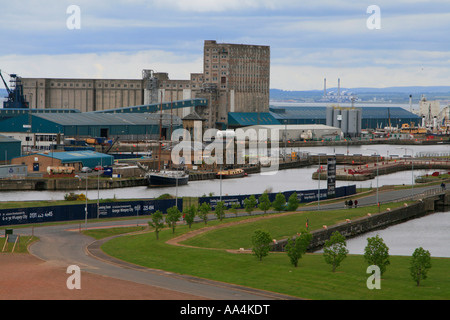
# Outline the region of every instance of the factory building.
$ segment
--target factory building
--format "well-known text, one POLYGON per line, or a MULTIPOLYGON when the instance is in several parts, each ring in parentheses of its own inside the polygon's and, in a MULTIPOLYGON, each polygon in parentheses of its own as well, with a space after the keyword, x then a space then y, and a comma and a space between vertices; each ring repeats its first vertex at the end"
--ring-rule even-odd
MULTIPOLYGON (((352 117, 347 119, 347 124, 343 131, 349 131, 353 133, 353 127, 358 133, 360 130, 390 127, 401 128, 404 123, 409 124, 420 125, 421 117, 412 113, 401 107, 359 107, 359 108, 334 108, 342 112, 345 109, 347 112, 353 110, 352 117)), ((301 107, 271 107, 270 110, 271 115, 282 124, 322 124, 336 126, 344 126, 345 115, 341 115, 338 119, 338 111, 332 113, 336 116, 336 121, 331 122, 331 118, 327 124, 327 107, 311 107, 303 106, 301 107)), ((328 113, 329 117, 332 114, 328 113)))
POLYGON ((341 129, 335 127, 319 124, 295 125, 262 125, 250 126, 243 128, 244 131, 251 130, 255 130, 259 137, 259 130, 265 130, 269 139, 273 136, 271 131, 275 130, 278 132, 279 141, 290 141, 290 142, 306 140, 319 140, 338 141, 342 138, 343 134, 341 129))
POLYGON ((22 154, 21 149, 21 141, 4 135, 0 135, 0 163, 5 164, 9 162, 12 158, 20 156, 22 154))
POLYGON ((74 152, 48 152, 28 155, 12 159, 11 163, 14 165, 24 165, 28 167, 28 172, 39 173, 48 173, 48 167, 73 167, 76 171, 80 171, 84 167, 94 168, 100 165, 104 167, 113 165, 114 161, 114 157, 109 155, 92 151, 78 151, 74 152))
POLYGON ((66 138, 73 137, 77 138, 96 137, 113 138, 118 137, 123 140, 147 139, 145 140, 159 139, 160 131, 160 120, 162 123, 162 137, 171 137, 171 131, 182 127, 182 122, 180 118, 167 114, 133 113, 74 113, 72 114, 33 114, 31 118, 27 115, 4 120, 0 122, 0 127, 3 132, 26 132, 29 130, 34 134, 61 134, 66 138), (26 127, 31 125, 31 129, 26 127))
POLYGON ((23 92, 26 96, 32 109, 38 108, 43 109, 74 109, 84 112, 99 111, 151 104, 199 98, 208 99, 209 106, 189 107, 173 111, 175 115, 182 118, 195 111, 205 120, 204 127, 221 129, 226 126, 229 112, 269 112, 270 60, 270 46, 218 43, 212 40, 205 40, 203 50, 203 72, 191 73, 189 79, 183 80, 170 79, 168 73, 143 70, 141 79, 72 79, 50 78, 22 78, 23 92))

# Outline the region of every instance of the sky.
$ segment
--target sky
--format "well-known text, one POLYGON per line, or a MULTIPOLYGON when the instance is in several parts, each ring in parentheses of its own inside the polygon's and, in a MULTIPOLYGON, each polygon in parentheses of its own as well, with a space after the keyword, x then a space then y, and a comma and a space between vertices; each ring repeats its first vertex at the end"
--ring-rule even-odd
POLYGON ((5 74, 17 74, 23 77, 141 79, 143 69, 151 69, 157 72, 168 72, 171 79, 189 80, 191 73, 203 72, 203 45, 205 40, 215 40, 222 43, 268 45, 271 49, 271 88, 286 90, 322 90, 325 77, 328 87, 336 87, 340 77, 342 88, 406 86, 450 86, 450 0, 395 0, 319 0, 311 1, 289 0, 85 0, 28 0, 14 1, 0 0, 0 69, 5 74), (380 11, 368 10, 374 4, 380 11), (76 5, 79 11, 67 10, 76 5))

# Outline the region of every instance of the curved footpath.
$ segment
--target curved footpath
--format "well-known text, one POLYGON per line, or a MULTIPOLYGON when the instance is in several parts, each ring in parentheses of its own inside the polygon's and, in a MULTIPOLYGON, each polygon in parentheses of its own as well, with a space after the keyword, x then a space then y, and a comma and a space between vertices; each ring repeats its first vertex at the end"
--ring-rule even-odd
MULTIPOLYGON (((41 239, 30 247, 30 253, 54 266, 67 268, 68 266, 75 265, 79 266, 82 272, 86 272, 128 281, 138 284, 161 288, 184 294, 191 298, 196 295, 200 299, 225 300, 288 300, 297 298, 280 294, 229 284, 147 268, 122 261, 107 255, 100 249, 101 245, 110 239, 95 240, 78 232, 78 225, 42 227, 34 229, 34 235, 41 239)), ((121 222, 89 223, 88 228, 107 227, 117 226, 129 223, 135 225, 137 221, 119 221, 121 222)), ((17 229, 16 233, 31 235, 31 229, 17 229)), ((147 223, 143 218, 140 223, 147 223)))
MULTIPOLYGON (((100 249, 102 244, 111 238, 96 241, 91 238, 80 233, 78 228, 85 225, 75 224, 33 228, 34 235, 41 239, 30 247, 30 251, 34 256, 47 262, 52 265, 66 268, 72 265, 80 266, 81 271, 131 282, 137 284, 167 289, 191 297, 199 297, 199 299, 226 300, 288 300, 297 298, 280 294, 229 284, 183 275, 176 274, 160 270, 151 269, 125 262, 107 255, 100 249)), ((386 202, 407 197, 412 193, 419 194, 429 189, 437 188, 435 186, 418 188, 384 192, 379 192, 379 201, 386 202)), ((124 224, 137 225, 136 219, 132 221, 114 221, 98 223, 89 223, 88 228, 123 226, 124 224)), ((359 199, 360 205, 376 203, 376 195, 373 193, 368 196, 359 199)), ((342 208, 343 201, 335 203, 320 205, 320 209, 342 208)), ((15 233, 28 235, 32 234, 31 228, 15 229, 15 233)), ((141 219, 139 224, 147 226, 148 219, 141 219)), ((314 210, 318 207, 310 206, 309 209, 314 210)), ((302 211, 308 208, 302 207, 302 211)))

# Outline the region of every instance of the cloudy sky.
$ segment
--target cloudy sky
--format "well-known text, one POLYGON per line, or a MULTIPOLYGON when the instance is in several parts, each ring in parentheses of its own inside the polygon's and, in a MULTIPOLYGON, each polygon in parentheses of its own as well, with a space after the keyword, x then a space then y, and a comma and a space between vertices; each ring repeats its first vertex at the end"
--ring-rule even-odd
POLYGON ((323 89, 323 79, 327 78, 329 88, 336 85, 339 77, 342 87, 372 87, 450 85, 450 0, 398 0, 394 1, 380 0, 186 0, 40 0, 0 1, 0 69, 7 73, 16 73, 24 77, 87 78, 140 78, 142 69, 152 69, 158 72, 168 72, 171 79, 189 79, 191 72, 202 72, 203 40, 215 40, 219 42, 267 45, 271 46, 271 88, 290 90, 323 89), (76 16, 66 11, 72 4, 80 8, 80 29, 69 29, 67 24, 74 26, 76 16), (370 5, 377 5, 380 9, 379 20, 374 21, 373 11, 367 12, 370 5), (379 23, 380 29, 368 29, 367 21, 379 23))

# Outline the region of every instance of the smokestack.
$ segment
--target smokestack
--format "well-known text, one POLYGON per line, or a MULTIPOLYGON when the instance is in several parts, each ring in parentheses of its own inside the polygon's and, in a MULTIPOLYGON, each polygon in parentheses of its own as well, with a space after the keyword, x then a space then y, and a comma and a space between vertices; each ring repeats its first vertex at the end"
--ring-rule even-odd
POLYGON ((326 97, 326 89, 327 91, 326 84, 326 77, 324 80, 324 97, 326 97))
POLYGON ((340 78, 338 78, 338 101, 340 102, 341 95, 340 92, 340 78))

